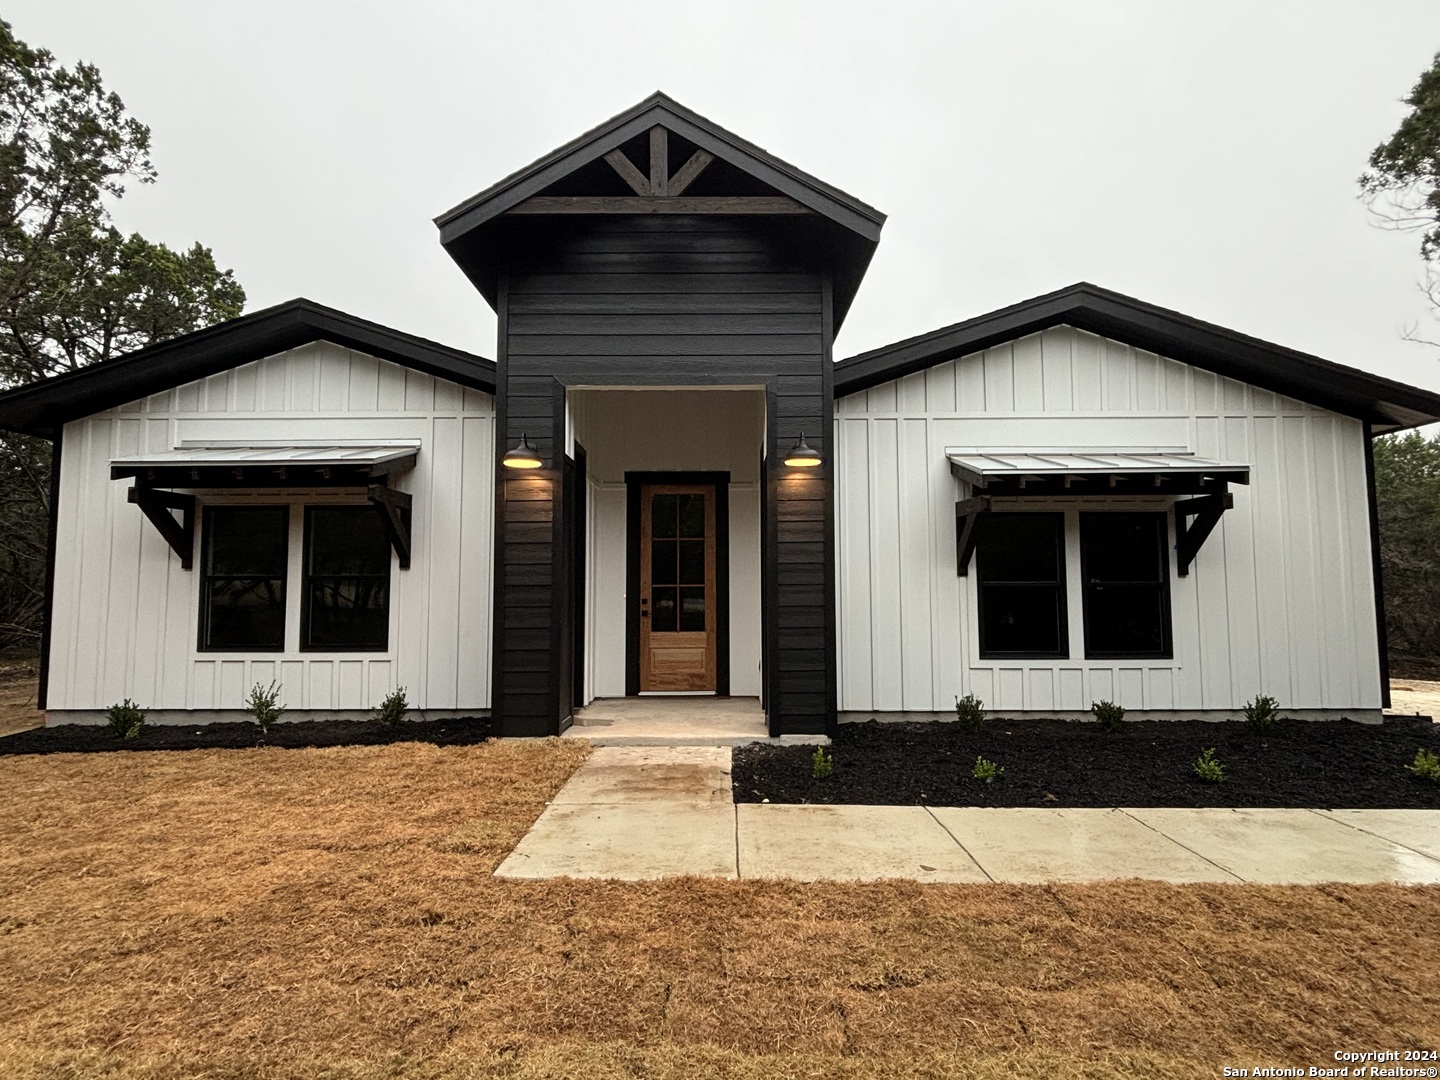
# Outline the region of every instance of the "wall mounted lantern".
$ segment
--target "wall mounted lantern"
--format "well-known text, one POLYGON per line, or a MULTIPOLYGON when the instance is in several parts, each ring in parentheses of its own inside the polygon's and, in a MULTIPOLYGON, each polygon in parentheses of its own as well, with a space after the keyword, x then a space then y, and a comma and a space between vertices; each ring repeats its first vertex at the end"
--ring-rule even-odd
POLYGON ((822 459, 820 453, 808 445, 802 432, 799 440, 784 458, 784 465, 791 467, 815 467, 822 464, 822 459))
POLYGON ((537 451, 528 443, 526 435, 522 432, 522 438, 517 445, 505 453, 502 459, 502 463, 505 467, 513 469, 537 469, 542 467, 542 461, 537 451))

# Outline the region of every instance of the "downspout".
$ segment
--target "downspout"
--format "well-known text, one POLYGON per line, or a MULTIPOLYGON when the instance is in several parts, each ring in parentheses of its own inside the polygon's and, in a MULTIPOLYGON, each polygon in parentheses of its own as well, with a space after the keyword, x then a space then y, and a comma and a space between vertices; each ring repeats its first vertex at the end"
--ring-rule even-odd
POLYGON ((1381 685, 1381 708, 1390 708, 1391 702, 1388 651, 1388 638, 1386 625, 1378 514, 1373 447, 1373 432, 1371 422, 1366 420, 1363 429, 1367 494, 1378 650, 1378 662, 1381 685))

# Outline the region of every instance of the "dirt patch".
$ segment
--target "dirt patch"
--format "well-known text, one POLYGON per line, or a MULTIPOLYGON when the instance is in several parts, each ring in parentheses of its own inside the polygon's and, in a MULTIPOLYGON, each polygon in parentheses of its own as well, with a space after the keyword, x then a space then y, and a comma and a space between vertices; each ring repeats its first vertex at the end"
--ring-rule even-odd
POLYGON ((0 1076, 53 1080, 105 1075, 113 1080, 284 1078, 667 1077, 1070 1077, 1087 1078, 1216 1076, 1221 1064, 1325 1065, 1336 1048, 1440 1045, 1440 989, 1430 972, 1440 924, 1440 889, 1376 886, 1294 888, 1117 883, 1047 887, 674 880, 638 883, 498 880, 490 874, 587 752, 583 741, 545 739, 447 748, 421 744, 330 749, 17 756, 0 759, 0 812, 8 828, 0 853, 0 1076))
POLYGON ((40 726, 44 723, 44 714, 37 709, 38 667, 34 660, 0 662, 0 737, 19 731, 40 726))
POLYGON ((1263 732, 1244 722, 1127 721, 1119 732, 1106 732, 1098 724, 1060 721, 988 719, 980 732, 970 732, 957 723, 868 723, 840 725, 833 745, 833 775, 820 781, 812 777, 812 747, 753 745, 734 750, 732 776, 736 802, 910 805, 1090 807, 1195 807, 1440 808, 1440 784, 1420 780, 1404 768, 1422 747, 1440 753, 1440 724, 1396 716, 1381 724, 1280 720, 1263 732), (1213 748, 1226 773, 1224 783, 1204 783, 1193 773, 1192 764, 1204 748, 1213 748), (981 756, 1005 769, 1002 777, 990 784, 971 776, 977 758, 981 756))
POLYGON ((1402 678, 1440 681, 1440 657, 1409 655, 1392 651, 1389 656, 1389 670, 1392 680, 1402 678))
POLYGON ((26 754, 83 753, 164 750, 236 749, 264 746, 286 749, 304 749, 349 746, 372 746, 419 742, 440 746, 460 746, 480 744, 492 736, 493 726, 488 718, 467 717, 432 721, 408 721, 392 727, 365 721, 311 721, 275 723, 265 736, 254 723, 220 723, 200 725, 147 725, 136 738, 126 739, 115 736, 107 725, 61 725, 23 731, 0 740, 0 756, 26 754))

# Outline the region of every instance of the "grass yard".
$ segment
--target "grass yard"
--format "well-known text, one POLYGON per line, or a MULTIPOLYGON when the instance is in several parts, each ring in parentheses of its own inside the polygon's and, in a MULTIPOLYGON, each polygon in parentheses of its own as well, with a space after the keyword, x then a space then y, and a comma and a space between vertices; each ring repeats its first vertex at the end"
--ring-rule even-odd
POLYGON ((1327 1065, 1334 1050, 1440 1047, 1440 987, 1434 977, 1440 889, 1373 887, 1274 888, 1137 884, 1048 887, 795 884, 678 879, 657 883, 495 881, 489 874, 585 755, 584 743, 540 741, 437 748, 431 745, 19 756, 0 759, 0 1075, 9 1078, 246 1078, 677 1077, 1215 1077, 1223 1065, 1327 1065))

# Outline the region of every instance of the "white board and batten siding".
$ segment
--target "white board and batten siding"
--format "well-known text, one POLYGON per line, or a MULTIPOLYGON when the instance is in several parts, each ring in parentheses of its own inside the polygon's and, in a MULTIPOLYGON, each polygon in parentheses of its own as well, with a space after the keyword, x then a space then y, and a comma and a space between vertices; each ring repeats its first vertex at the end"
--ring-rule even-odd
POLYGON ((494 404, 490 395, 329 343, 317 342, 85 418, 64 426, 48 708, 61 723, 130 697, 162 720, 240 709, 251 685, 278 681, 293 718, 309 712, 366 712, 390 690, 403 685, 412 708, 441 713, 474 712, 489 708, 493 502, 494 404), (298 650, 302 505, 336 501, 364 503, 363 493, 281 489, 195 493, 206 502, 291 503, 286 652, 211 652, 198 649, 201 554, 197 532, 195 570, 182 571, 179 559, 125 493, 134 481, 109 479, 110 461, 121 456, 167 451, 183 443, 328 440, 420 442, 416 468, 397 474, 392 485, 413 495, 412 568, 400 571, 392 553, 389 642, 385 652, 327 652, 298 650))
POLYGON ((1084 713, 1094 701, 1112 700, 1135 712, 1162 715, 1215 711, 1233 714, 1259 693, 1275 696, 1287 710, 1379 715, 1380 687, 1362 425, 1359 421, 1070 327, 1058 326, 837 400, 837 516, 840 710, 844 713, 953 713, 955 697, 973 693, 1002 713, 1084 713), (1084 655, 1077 516, 1080 509, 1166 509, 1167 498, 995 502, 995 509, 1065 510, 1070 660, 981 660, 977 642, 976 574, 957 576, 955 502, 971 492, 951 475, 944 449, 951 447, 1185 447, 1199 456, 1251 465, 1250 486, 1232 485, 1235 503, 1201 550, 1187 577, 1176 576, 1171 519, 1170 580, 1174 660, 1086 661, 1084 655))

